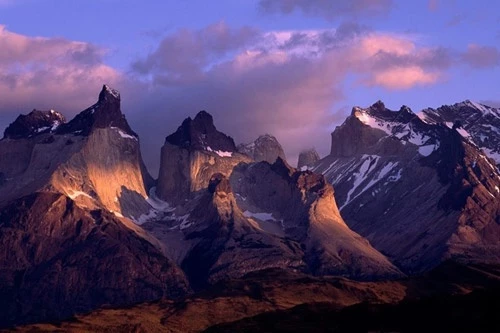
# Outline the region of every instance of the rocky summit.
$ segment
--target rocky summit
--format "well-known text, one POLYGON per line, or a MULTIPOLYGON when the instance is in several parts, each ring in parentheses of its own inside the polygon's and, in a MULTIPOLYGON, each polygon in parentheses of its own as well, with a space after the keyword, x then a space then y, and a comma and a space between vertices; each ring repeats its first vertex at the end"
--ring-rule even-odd
POLYGON ((466 293, 500 288, 500 175, 497 158, 498 109, 469 101, 415 113, 407 105, 393 112, 380 101, 366 108, 354 107, 350 115, 332 132, 330 154, 322 159, 314 149, 301 151, 297 168, 290 166, 277 139, 269 134, 259 136, 254 142, 236 145, 234 139, 222 132, 206 110, 184 120, 174 133, 165 133, 158 180, 151 177, 143 164, 138 135, 133 131, 121 109, 120 93, 104 84, 96 102, 67 122, 60 112, 34 110, 13 120, 0 143, 0 327, 25 331, 63 331, 188 332, 251 327, 264 329, 269 321, 282 317, 292 324, 296 314, 345 318, 345 313, 357 314, 372 306, 383 317, 390 307, 405 314, 407 303, 424 313, 426 300, 465 300, 471 304, 481 303, 466 293))
POLYGON ((283 148, 275 137, 269 134, 265 134, 260 136, 253 142, 246 144, 242 144, 238 145, 238 151, 250 157, 257 162, 266 161, 270 163, 274 163, 278 157, 284 160, 286 160, 285 154, 283 148))
POLYGON ((388 110, 380 101, 368 108, 354 107, 352 113, 332 134, 331 154, 317 163, 313 171, 323 173, 336 188, 336 196, 347 224, 360 234, 366 236, 376 248, 386 254, 400 267, 408 273, 427 270, 451 258, 468 262, 498 262, 497 251, 500 245, 496 236, 498 232, 500 174, 494 162, 471 138, 461 125, 448 122, 428 121, 425 110, 423 115, 417 115, 404 105, 399 111, 388 110))
POLYGON ((38 134, 55 132, 59 126, 65 123, 65 119, 63 115, 53 110, 47 111, 34 110, 25 115, 21 115, 12 123, 7 127, 4 133, 4 139, 13 139, 28 138, 38 134))
POLYGON ((297 168, 300 169, 304 169, 302 168, 308 169, 312 168, 320 159, 319 155, 315 149, 311 149, 307 150, 304 150, 300 152, 298 159, 298 163, 297 168))

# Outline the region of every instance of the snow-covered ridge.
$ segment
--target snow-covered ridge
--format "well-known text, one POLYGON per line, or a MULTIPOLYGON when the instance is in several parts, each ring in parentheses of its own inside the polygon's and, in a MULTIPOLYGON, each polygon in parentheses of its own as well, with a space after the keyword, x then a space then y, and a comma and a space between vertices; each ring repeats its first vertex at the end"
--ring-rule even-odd
POLYGON ((459 105, 463 104, 467 106, 472 107, 480 111, 485 115, 490 114, 500 118, 500 110, 495 108, 490 107, 480 103, 468 100, 465 101, 457 104, 459 105))
POLYGON ((418 115, 420 119, 429 124, 437 124, 442 123, 451 129, 456 122, 460 126, 456 129, 465 139, 482 149, 489 157, 494 159, 499 166, 500 164, 500 109, 491 107, 471 100, 467 100, 462 102, 451 105, 445 105, 436 109, 428 108, 421 111, 418 115))
MULTIPOLYGON (((369 109, 363 109, 356 106, 353 110, 353 115, 364 124, 372 128, 382 130, 389 136, 395 137, 401 141, 411 143, 419 147, 418 152, 423 156, 429 156, 431 153, 439 148, 439 141, 420 131, 409 121, 398 121, 396 116, 394 120, 385 120, 371 114, 369 109)), ((395 116, 404 112, 408 112, 406 113, 414 115, 408 108, 404 107, 399 112, 389 111, 387 112, 393 112, 395 116)), ((416 115, 413 116, 420 121, 422 120, 416 115)))

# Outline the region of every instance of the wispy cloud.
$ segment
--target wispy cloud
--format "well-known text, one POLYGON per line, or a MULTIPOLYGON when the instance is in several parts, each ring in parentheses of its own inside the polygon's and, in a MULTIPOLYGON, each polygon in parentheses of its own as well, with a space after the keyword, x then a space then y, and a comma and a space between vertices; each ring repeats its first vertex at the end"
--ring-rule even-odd
POLYGON ((474 44, 469 44, 466 51, 462 54, 461 58, 465 63, 474 68, 489 68, 494 67, 500 65, 500 52, 498 48, 491 46, 485 46, 474 44))
POLYGON ((370 16, 384 14, 389 12, 393 5, 393 0, 304 0, 259 0, 259 8, 266 13, 276 13, 289 14, 295 11, 300 11, 307 15, 322 17, 329 20, 344 17, 349 17, 370 16))

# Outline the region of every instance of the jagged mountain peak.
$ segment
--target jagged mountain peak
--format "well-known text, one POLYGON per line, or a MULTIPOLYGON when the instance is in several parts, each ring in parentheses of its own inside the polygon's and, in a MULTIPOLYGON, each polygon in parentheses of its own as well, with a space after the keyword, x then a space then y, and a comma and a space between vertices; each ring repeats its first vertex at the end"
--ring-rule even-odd
POLYGON ((247 144, 240 144, 237 148, 239 152, 248 156, 255 160, 256 162, 265 161, 270 163, 274 163, 278 157, 286 161, 286 157, 283 149, 277 138, 272 135, 268 134, 264 134, 259 136, 256 140, 247 144))
POLYGON ((204 110, 202 110, 198 112, 193 120, 197 125, 202 126, 211 127, 215 127, 212 115, 206 111, 204 110))
POLYGON ((62 114, 53 110, 43 111, 34 109, 29 113, 25 115, 19 115, 14 122, 7 127, 4 133, 4 138, 17 139, 31 137, 38 134, 53 132, 61 125, 65 123, 65 119, 62 114))
POLYGON ((189 117, 185 119, 174 133, 166 137, 165 142, 185 149, 193 150, 197 150, 227 152, 231 153, 236 151, 236 147, 233 139, 229 136, 217 130, 214 124, 213 118, 207 111, 200 111, 193 119, 189 117))
POLYGON ((99 95, 98 101, 95 104, 81 112, 73 119, 59 128, 57 133, 62 134, 72 133, 79 135, 89 135, 94 129, 101 128, 109 128, 113 127, 119 129, 124 137, 129 136, 138 137, 136 133, 131 129, 124 115, 121 110, 120 94, 117 90, 113 89, 106 85, 104 85, 99 95))
POLYGON ((418 115, 423 121, 429 124, 444 124, 450 128, 454 127, 465 137, 479 147, 491 158, 495 160, 497 165, 500 165, 500 109, 491 107, 469 100, 451 105, 444 105, 436 109, 428 108, 421 111, 418 115), (457 128, 456 124, 461 124, 460 128, 457 128))
POLYGON ((120 95, 119 91, 112 88, 105 84, 104 84, 102 89, 99 95, 99 102, 103 102, 109 100, 113 101, 114 100, 120 101, 120 95))
POLYGON ((299 155, 298 160, 297 168, 300 169, 309 169, 313 167, 320 159, 320 157, 318 153, 314 148, 309 148, 311 149, 302 150, 299 155))
POLYGON ((368 108, 354 107, 352 111, 351 115, 357 118, 362 122, 368 125, 373 124, 373 119, 383 121, 396 121, 406 123, 412 120, 418 116, 407 106, 403 105, 398 111, 389 110, 391 109, 386 108, 384 102, 378 101, 368 108))

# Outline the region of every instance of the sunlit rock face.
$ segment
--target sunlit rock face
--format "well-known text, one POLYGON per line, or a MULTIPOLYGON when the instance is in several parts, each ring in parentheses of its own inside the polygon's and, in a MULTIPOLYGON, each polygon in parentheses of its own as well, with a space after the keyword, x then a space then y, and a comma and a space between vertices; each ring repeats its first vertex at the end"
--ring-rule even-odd
POLYGON ((143 164, 137 135, 132 131, 120 109, 120 93, 104 85, 96 104, 83 111, 68 123, 64 123, 64 118, 57 113, 52 111, 43 113, 33 112, 23 118, 20 116, 6 131, 4 139, 0 141, 0 169, 8 181, 4 182, 0 200, 0 204, 35 191, 46 190, 57 191, 79 201, 89 207, 103 206, 109 210, 130 217, 138 216, 148 211, 148 205, 144 200, 147 196, 147 188, 152 185, 152 181, 143 164), (42 130, 37 130, 35 126, 42 126, 42 130))
POLYGON ((333 188, 321 174, 300 171, 291 167, 280 157, 282 149, 274 138, 264 136, 258 139, 251 150, 236 152, 232 139, 214 128, 212 117, 203 111, 193 119, 187 118, 174 134, 168 136, 162 150, 160 174, 156 191, 160 199, 167 201, 171 206, 169 211, 146 222, 143 226, 162 241, 170 255, 185 271, 195 289, 221 280, 241 277, 250 272, 278 269, 318 275, 334 274, 360 279, 374 279, 399 277, 403 274, 364 239, 346 226, 336 206, 333 188), (266 158, 274 161, 253 161, 258 151, 262 159, 266 158))
POLYGON ((121 306, 167 297, 172 298, 181 297, 189 291, 188 282, 179 267, 166 256, 163 246, 159 241, 130 220, 150 212, 148 189, 153 183, 142 162, 137 135, 132 131, 120 109, 120 93, 104 85, 97 102, 66 124, 61 115, 54 111, 34 111, 27 115, 18 117, 9 127, 0 143, 0 300, 0 323, 53 320, 92 310, 104 305, 121 306))
POLYGON ((230 175, 234 166, 241 162, 250 162, 251 158, 237 152, 236 147, 232 138, 217 130, 213 122, 213 117, 204 111, 200 111, 194 119, 186 118, 176 132, 167 137, 161 152, 161 160, 157 190, 158 196, 164 200, 176 204, 182 203, 194 193, 206 188, 212 175, 216 173, 220 173, 226 176, 230 175))
POLYGON ((355 231, 364 236, 378 249, 406 271, 411 273, 425 271, 448 259, 488 262, 499 260, 499 243, 489 236, 498 234, 500 176, 494 162, 476 144, 469 133, 458 123, 437 122, 436 114, 425 111, 425 116, 415 114, 404 105, 399 111, 388 110, 380 101, 368 108, 354 107, 352 113, 332 134, 331 154, 317 163, 313 171, 323 173, 336 190, 336 198, 346 223, 355 231))
POLYGON ((395 277, 401 274, 384 256, 377 251, 364 239, 349 229, 340 215, 335 201, 333 188, 321 174, 316 174, 309 171, 301 171, 293 168, 279 158, 273 165, 266 162, 247 164, 241 164, 236 168, 231 177, 231 183, 235 192, 238 205, 247 212, 267 212, 279 222, 284 236, 300 243, 309 271, 317 275, 330 274, 349 276, 357 278, 395 277))

